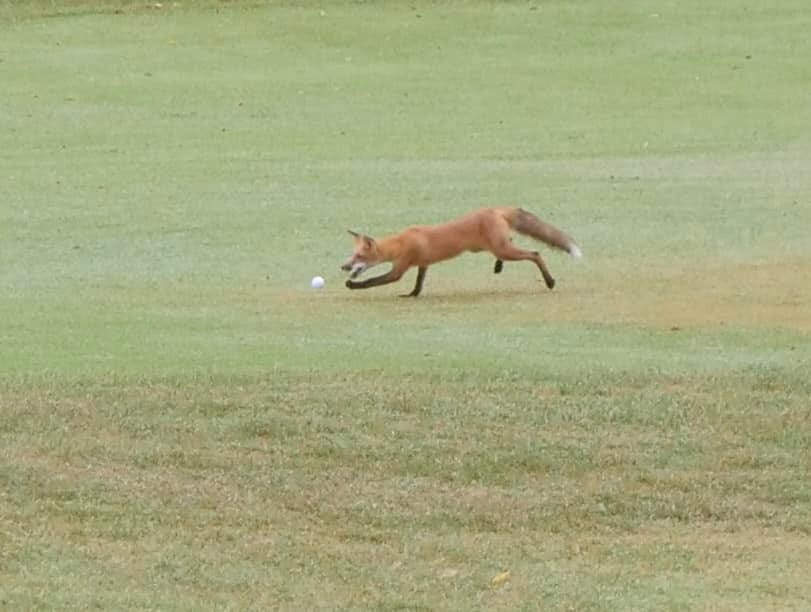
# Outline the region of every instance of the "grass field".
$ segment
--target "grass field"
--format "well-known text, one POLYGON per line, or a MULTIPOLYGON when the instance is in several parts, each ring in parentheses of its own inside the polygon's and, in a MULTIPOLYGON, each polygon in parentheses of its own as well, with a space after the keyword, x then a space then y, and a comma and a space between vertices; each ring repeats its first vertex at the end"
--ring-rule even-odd
POLYGON ((805 0, 755 1, 331 2, 0 2, 0 609, 759 610, 811 609, 811 203, 810 14, 805 0), (379 235, 493 204, 520 204, 574 235, 586 255, 580 263, 546 250, 558 287, 547 292, 531 263, 509 264, 495 277, 490 256, 472 254, 430 269, 419 300, 398 299, 414 282, 349 293, 338 267, 352 249, 346 228, 379 235), (308 288, 315 273, 328 280, 321 292, 308 288))

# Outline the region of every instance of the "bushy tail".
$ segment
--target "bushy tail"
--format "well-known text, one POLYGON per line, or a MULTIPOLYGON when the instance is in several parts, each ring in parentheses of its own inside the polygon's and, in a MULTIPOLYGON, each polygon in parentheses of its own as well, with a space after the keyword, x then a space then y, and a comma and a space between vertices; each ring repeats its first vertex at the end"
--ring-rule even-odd
POLYGON ((543 221, 533 214, 518 207, 514 218, 512 226, 515 231, 541 241, 552 247, 565 251, 574 257, 578 258, 582 256, 582 252, 570 236, 551 225, 543 221))

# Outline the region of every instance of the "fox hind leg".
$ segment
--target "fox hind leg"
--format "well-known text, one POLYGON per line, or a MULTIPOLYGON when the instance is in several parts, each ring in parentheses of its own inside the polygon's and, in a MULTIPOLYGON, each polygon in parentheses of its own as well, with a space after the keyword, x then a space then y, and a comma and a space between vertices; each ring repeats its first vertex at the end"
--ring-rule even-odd
POLYGON ((544 279, 546 286, 551 290, 555 285, 555 280, 551 275, 544 261, 537 251, 529 251, 518 248, 509 243, 506 243, 494 249, 493 253, 497 258, 496 268, 494 270, 497 274, 503 266, 503 261, 533 261, 539 269, 544 279))
MULTIPOLYGON (((501 272, 504 268, 504 261, 500 259, 496 259, 496 264, 493 268, 493 274, 501 274, 501 272)), ((512 244, 513 240, 514 239, 510 238, 510 244, 512 244)))
MULTIPOLYGON (((501 259, 497 258, 494 267, 494 274, 499 274, 501 273, 503 269, 504 261, 501 259)), ((512 244, 512 238, 509 238, 509 242, 511 246, 512 244)))

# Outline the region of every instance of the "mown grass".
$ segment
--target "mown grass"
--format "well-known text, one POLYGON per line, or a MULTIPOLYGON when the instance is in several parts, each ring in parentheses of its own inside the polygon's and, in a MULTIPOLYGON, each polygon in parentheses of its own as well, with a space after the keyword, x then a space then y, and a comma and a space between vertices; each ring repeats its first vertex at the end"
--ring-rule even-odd
POLYGON ((611 379, 540 387, 525 380, 438 380, 407 375, 394 382, 359 376, 325 376, 319 372, 281 379, 136 382, 104 378, 31 390, 17 385, 4 389, 4 543, 5 603, 19 606, 296 607, 563 607, 590 608, 744 606, 802 606, 809 595, 805 574, 811 507, 805 480, 809 468, 808 383, 804 375, 755 370, 732 379, 611 379), (503 570, 511 572, 508 584, 494 587, 490 581, 503 570))
POLYGON ((0 608, 270 609, 802 609, 809 605, 809 436, 811 289, 809 180, 808 16, 802 1, 762 5, 722 2, 369 4, 45 2, 0 4, 0 485, 0 608), (579 264, 547 254, 559 287, 548 293, 528 267, 516 263, 493 277, 491 258, 472 255, 431 269, 419 301, 395 298, 414 280, 368 292, 347 292, 337 267, 350 248, 346 227, 377 234, 451 217, 475 206, 508 202, 523 205, 575 235, 587 257, 579 264), (308 289, 313 274, 328 278, 324 291, 308 289))

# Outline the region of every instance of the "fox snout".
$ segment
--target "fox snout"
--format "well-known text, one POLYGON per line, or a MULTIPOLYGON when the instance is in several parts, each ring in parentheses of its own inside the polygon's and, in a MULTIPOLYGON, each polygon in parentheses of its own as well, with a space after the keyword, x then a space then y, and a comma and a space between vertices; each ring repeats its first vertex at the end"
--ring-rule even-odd
POLYGON ((349 273, 349 278, 354 279, 358 277, 367 267, 366 263, 358 261, 349 260, 341 266, 342 270, 349 273))

